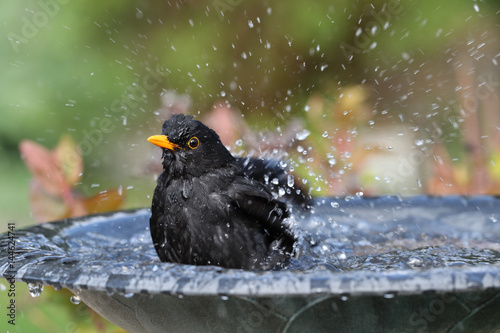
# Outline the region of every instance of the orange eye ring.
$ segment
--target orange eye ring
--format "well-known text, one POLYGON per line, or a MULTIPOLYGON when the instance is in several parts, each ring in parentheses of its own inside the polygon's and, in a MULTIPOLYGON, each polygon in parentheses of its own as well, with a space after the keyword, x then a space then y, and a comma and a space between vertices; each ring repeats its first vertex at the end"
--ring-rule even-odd
POLYGON ((188 142, 188 147, 191 149, 195 149, 199 146, 199 142, 200 143, 198 138, 196 137, 192 137, 188 142))

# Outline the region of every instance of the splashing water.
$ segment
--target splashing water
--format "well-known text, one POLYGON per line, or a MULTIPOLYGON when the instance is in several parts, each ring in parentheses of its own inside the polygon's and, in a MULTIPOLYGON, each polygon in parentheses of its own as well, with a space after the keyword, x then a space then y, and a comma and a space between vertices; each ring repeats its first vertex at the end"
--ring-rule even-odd
MULTIPOLYGON (((474 213, 460 213, 459 209, 449 209, 449 218, 441 217, 441 221, 433 221, 434 216, 427 216, 424 207, 386 207, 376 208, 374 200, 364 199, 360 193, 357 197, 338 200, 327 199, 317 204, 310 213, 305 214, 298 212, 294 217, 292 223, 296 228, 300 240, 297 246, 302 254, 298 259, 293 259, 285 269, 305 271, 326 269, 336 271, 368 270, 377 271, 395 269, 422 269, 436 267, 463 265, 492 264, 500 260, 500 247, 493 245, 500 234, 500 230, 479 236, 478 230, 485 225, 496 226, 495 219, 491 219, 492 213, 485 214, 480 218, 474 213), (457 223, 452 214, 459 214, 463 222, 457 223), (463 232, 463 224, 473 228, 470 232, 463 232), (369 207, 355 207, 364 200, 369 207)), ((95 268, 101 267, 107 264, 117 266, 126 271, 146 265, 151 265, 151 272, 161 270, 156 254, 150 242, 147 219, 146 215, 143 221, 137 221, 132 230, 128 220, 117 220, 113 223, 116 232, 102 229, 99 223, 80 225, 66 229, 54 240, 38 236, 36 240, 20 240, 20 244, 30 245, 26 255, 33 256, 35 251, 39 254, 38 262, 60 260, 66 265, 90 260, 95 268), (41 248, 33 249, 33 241, 37 242, 41 248)), ((30 291, 33 296, 39 293, 39 286, 31 284, 30 291)), ((447 210, 444 206, 439 211, 447 210)))
POLYGON ((309 130, 305 129, 301 131, 296 134, 296 139, 300 141, 304 140, 312 133, 309 130))

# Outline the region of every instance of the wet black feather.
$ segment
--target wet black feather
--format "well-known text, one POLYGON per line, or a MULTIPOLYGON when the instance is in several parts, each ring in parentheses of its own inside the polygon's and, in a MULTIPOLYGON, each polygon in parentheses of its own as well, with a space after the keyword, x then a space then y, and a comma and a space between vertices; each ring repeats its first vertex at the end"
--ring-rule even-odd
POLYGON ((162 261, 198 265, 215 265, 230 268, 255 269, 269 269, 283 263, 292 253, 295 240, 292 232, 286 222, 289 212, 285 203, 274 198, 269 188, 263 183, 249 176, 241 165, 224 146, 215 132, 190 116, 174 115, 163 124, 163 134, 172 142, 180 147, 173 150, 163 148, 163 164, 164 170, 158 179, 152 202, 152 215, 150 221, 150 229, 155 248, 162 261), (188 142, 192 137, 197 137, 201 144, 195 149, 189 149, 188 142))

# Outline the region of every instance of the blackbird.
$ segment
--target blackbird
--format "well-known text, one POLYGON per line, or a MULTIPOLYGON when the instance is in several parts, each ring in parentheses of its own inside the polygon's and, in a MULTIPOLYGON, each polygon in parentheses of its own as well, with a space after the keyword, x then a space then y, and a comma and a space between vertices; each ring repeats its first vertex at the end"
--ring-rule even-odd
POLYGON ((176 114, 163 123, 162 134, 149 137, 148 141, 162 148, 163 171, 160 175, 153 195, 150 222, 150 230, 155 248, 161 261, 197 265, 216 265, 221 267, 254 270, 266 270, 283 264, 292 254, 295 237, 285 219, 290 215, 287 204, 275 198, 267 185, 256 179, 264 173, 260 170, 262 162, 257 162, 255 169, 249 159, 236 159, 225 147, 215 132, 191 116, 176 114))

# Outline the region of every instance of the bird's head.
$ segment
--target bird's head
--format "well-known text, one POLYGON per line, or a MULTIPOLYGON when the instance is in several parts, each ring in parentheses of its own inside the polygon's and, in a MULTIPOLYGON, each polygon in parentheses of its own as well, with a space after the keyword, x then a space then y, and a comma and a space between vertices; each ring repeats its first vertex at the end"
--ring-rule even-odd
POLYGON ((163 123, 162 135, 153 135, 147 140, 163 149, 164 168, 171 172, 198 176, 215 168, 222 167, 234 163, 234 158, 225 147, 216 133, 199 121, 195 120, 190 115, 176 114, 163 123))

